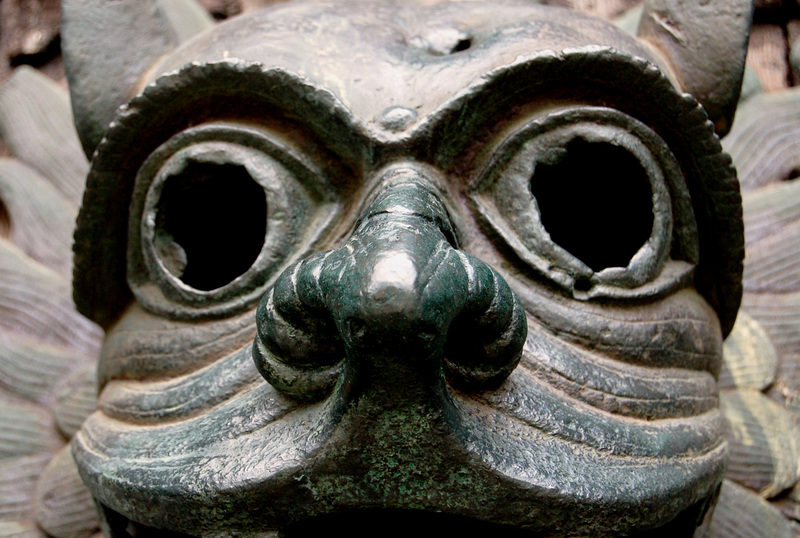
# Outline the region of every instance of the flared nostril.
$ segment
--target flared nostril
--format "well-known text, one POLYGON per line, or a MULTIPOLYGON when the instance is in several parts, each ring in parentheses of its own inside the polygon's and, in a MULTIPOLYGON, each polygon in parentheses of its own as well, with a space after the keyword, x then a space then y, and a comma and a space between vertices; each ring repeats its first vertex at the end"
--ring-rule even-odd
POLYGON ((351 341, 357 341, 361 340, 365 337, 367 329, 367 325, 364 320, 357 318, 350 318, 343 324, 346 338, 351 341))
POLYGON ((318 274, 323 257, 318 255, 292 266, 281 274, 274 285, 261 300, 256 313, 257 334, 253 346, 253 357, 257 368, 264 378, 280 391, 302 400, 317 400, 328 394, 337 380, 342 369, 343 347, 336 324, 322 301, 314 276, 318 274))

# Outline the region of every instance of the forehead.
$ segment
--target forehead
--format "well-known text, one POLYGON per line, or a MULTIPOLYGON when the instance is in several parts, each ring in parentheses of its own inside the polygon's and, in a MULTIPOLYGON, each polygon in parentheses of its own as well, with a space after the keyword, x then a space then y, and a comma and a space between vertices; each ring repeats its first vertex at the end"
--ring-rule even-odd
POLYGON ((659 59, 637 41, 609 23, 565 9, 499 0, 491 2, 466 1, 425 6, 414 3, 352 2, 345 5, 329 2, 294 3, 257 11, 225 23, 187 43, 165 59, 151 75, 149 82, 165 73, 177 70, 189 63, 207 63, 237 59, 261 64, 266 68, 279 68, 300 76, 312 85, 334 93, 339 101, 365 123, 375 122, 387 108, 398 106, 414 109, 420 118, 437 109, 477 79, 520 58, 544 51, 562 52, 571 48, 599 45, 658 63, 659 59))

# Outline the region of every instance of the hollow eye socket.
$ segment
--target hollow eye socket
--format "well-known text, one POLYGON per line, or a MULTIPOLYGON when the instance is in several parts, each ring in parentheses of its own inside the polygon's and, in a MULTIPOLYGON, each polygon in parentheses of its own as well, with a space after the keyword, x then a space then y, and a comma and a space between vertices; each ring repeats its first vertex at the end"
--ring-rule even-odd
POLYGON ((688 192, 679 165, 664 141, 652 130, 637 120, 617 110, 590 106, 571 106, 548 112, 531 120, 502 141, 485 170, 473 187, 472 198, 485 224, 504 239, 521 261, 577 298, 651 296, 686 282, 696 258, 696 226, 688 192))
POLYGON ((264 245, 267 229, 267 199, 263 187, 256 182, 243 165, 219 164, 190 161, 182 171, 166 177, 156 209, 154 244, 157 257, 169 272, 189 287, 199 290, 208 291, 223 287, 244 273, 254 264, 264 245))
POLYGON ((576 138, 568 143, 552 163, 542 163, 535 166, 531 182, 531 193, 536 200, 542 225, 555 243, 584 263, 595 272, 612 267, 627 267, 633 257, 651 236, 654 218, 652 200, 653 194, 647 172, 637 158, 630 151, 607 142, 590 142, 582 138, 576 138))
POLYGON ((311 161, 283 139, 281 134, 264 128, 232 122, 219 121, 192 127, 175 135, 156 149, 141 166, 136 177, 129 221, 127 281, 139 304, 158 314, 181 319, 226 315, 250 306, 258 300, 282 267, 307 250, 325 229, 336 208, 336 197, 326 176, 311 161))

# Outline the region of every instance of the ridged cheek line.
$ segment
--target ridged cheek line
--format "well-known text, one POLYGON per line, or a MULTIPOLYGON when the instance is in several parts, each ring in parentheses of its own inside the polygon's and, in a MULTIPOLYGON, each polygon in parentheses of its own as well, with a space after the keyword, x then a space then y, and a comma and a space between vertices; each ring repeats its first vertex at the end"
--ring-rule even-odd
POLYGON ((163 381, 113 381, 106 385, 99 399, 99 408, 109 417, 123 421, 142 424, 159 423, 188 419, 203 413, 220 404, 252 389, 257 385, 265 382, 256 369, 252 357, 251 346, 248 345, 207 366, 179 377, 163 381))
MULTIPOLYGON (((246 423, 258 423, 257 428, 272 428, 271 420, 277 420, 291 409, 296 409, 298 421, 315 407, 298 406, 264 382, 257 385, 244 385, 229 393, 221 392, 219 401, 197 399, 194 391, 205 382, 216 377, 216 372, 228 372, 238 364, 241 371, 249 371, 250 352, 241 351, 201 371, 177 380, 155 383, 119 382, 109 386, 102 399, 103 420, 86 423, 97 432, 105 431, 105 438, 119 440, 115 449, 125 452, 124 445, 132 446, 117 435, 137 440, 134 445, 146 444, 154 451, 166 438, 193 439, 194 450, 200 450, 232 436, 246 434, 250 429, 246 423), (124 397, 140 400, 136 406, 124 397), (154 402, 160 402, 161 408, 156 407, 154 402)), ((691 417, 651 420, 617 415, 578 400, 538 378, 527 366, 516 370, 499 389, 467 395, 454 394, 464 410, 471 408, 470 401, 490 407, 498 413, 518 421, 546 435, 619 455, 650 457, 702 453, 719 444, 723 438, 723 420, 718 410, 713 408, 691 417)), ((653 386, 665 382, 654 378, 653 386)), ((684 372, 689 375, 702 375, 696 372, 684 372)), ((664 376, 681 372, 664 372, 664 376)))
MULTIPOLYGON (((82 443, 92 451, 104 458, 127 460, 155 460, 166 457, 195 457, 220 444, 235 443, 238 438, 247 444, 249 435, 269 435, 269 431, 280 429, 290 414, 298 409, 298 404, 282 395, 268 384, 264 383, 229 399, 197 416, 184 420, 146 424, 133 423, 112 418, 101 412, 95 412, 85 422, 79 435, 83 439, 82 443)), ((301 416, 307 417, 315 413, 310 410, 301 410, 301 416)))
MULTIPOLYGON (((511 429, 521 435, 540 436, 559 446, 564 443, 576 449, 582 445, 616 458, 630 457, 661 460, 673 457, 689 457, 710 452, 724 442, 724 419, 719 411, 713 410, 693 418, 650 421, 614 416, 571 399, 541 384, 525 372, 517 369, 500 389, 475 396, 455 393, 454 397, 463 421, 470 422, 470 416, 485 405, 492 410, 490 414, 518 424, 511 429)), ((287 428, 303 439, 320 436, 319 427, 328 420, 325 403, 300 407, 265 383, 196 417, 165 424, 130 424, 96 413, 87 420, 81 434, 84 446, 102 459, 109 458, 124 466, 166 458, 180 467, 180 459, 188 465, 198 457, 217 453, 219 447, 226 446, 226 451, 253 445, 255 438, 261 439, 260 450, 265 454, 279 453, 285 442, 282 432, 287 428)))
MULTIPOLYGON (((529 333, 521 365, 530 375, 578 400, 608 412, 646 419, 657 419, 685 417, 701 414, 719 405, 716 381, 710 372, 672 368, 650 367, 625 363, 607 357, 597 351, 564 341, 555 336, 530 316, 528 320, 529 333)), ((681 354, 682 350, 671 350, 672 354, 681 354)))
POLYGON ((717 377, 722 359, 722 335, 716 314, 700 295, 692 289, 684 289, 669 296, 646 304, 632 305, 595 304, 557 297, 553 298, 534 289, 517 286, 515 290, 529 314, 529 325, 537 324, 560 339, 598 352, 623 364, 663 369, 670 368, 709 372, 717 377))
POLYGON ((256 332, 253 311, 231 319, 193 323, 168 321, 146 311, 135 305, 122 319, 119 324, 108 332, 102 351, 98 370, 101 387, 111 380, 120 379, 160 379, 192 373, 250 344, 256 332))
MULTIPOLYGON (((692 417, 657 420, 636 419, 612 414, 572 398, 537 379, 524 369, 517 369, 499 389, 478 395, 475 400, 493 409, 497 413, 516 420, 536 430, 565 441, 594 448, 612 454, 655 458, 688 455, 706 452, 724 441, 724 419, 717 408, 692 417)), ((470 398, 459 394, 459 400, 466 402, 470 398)))

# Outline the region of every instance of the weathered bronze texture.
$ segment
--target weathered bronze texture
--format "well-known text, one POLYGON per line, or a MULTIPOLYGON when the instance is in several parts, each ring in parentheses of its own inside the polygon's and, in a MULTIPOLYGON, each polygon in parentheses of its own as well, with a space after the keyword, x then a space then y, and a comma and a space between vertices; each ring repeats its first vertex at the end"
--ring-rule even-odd
POLYGON ((715 133, 728 130, 738 98, 751 9, 749 2, 648 2, 637 40, 608 23, 567 10, 514 1, 440 3, 305 2, 259 10, 214 27, 194 10, 184 26, 148 2, 71 0, 64 3, 64 54, 80 138, 92 162, 75 238, 75 301, 81 311, 108 330, 99 365, 100 407, 84 424, 71 445, 82 476, 101 509, 108 536, 164 531, 195 535, 295 535, 343 526, 365 534, 374 521, 410 528, 442 522, 454 529, 550 536, 691 535, 705 524, 725 473, 726 445, 716 386, 724 337, 732 328, 741 297, 743 234, 738 181, 715 133), (114 22, 127 36, 97 37, 96 28, 114 22), (119 19, 150 24, 146 33, 122 24, 119 19))

